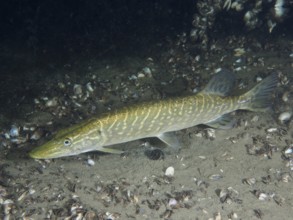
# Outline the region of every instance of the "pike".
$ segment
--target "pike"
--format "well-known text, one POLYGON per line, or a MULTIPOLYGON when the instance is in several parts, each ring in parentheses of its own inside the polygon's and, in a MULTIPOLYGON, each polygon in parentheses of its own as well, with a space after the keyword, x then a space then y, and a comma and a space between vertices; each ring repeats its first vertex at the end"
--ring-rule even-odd
POLYGON ((277 74, 272 74, 263 80, 248 92, 238 96, 234 96, 230 94, 235 85, 235 76, 227 70, 222 70, 214 76, 203 90, 199 93, 184 97, 180 97, 157 101, 146 102, 126 107, 103 114, 59 131, 53 138, 46 143, 32 150, 29 154, 31 158, 42 159, 57 158, 66 156, 77 155, 85 152, 94 151, 100 151, 110 153, 122 153, 123 151, 106 147, 107 146, 118 144, 148 137, 157 137, 171 147, 176 150, 180 149, 180 144, 173 132, 202 124, 204 124, 212 127, 225 129, 233 127, 232 118, 228 114, 239 109, 254 111, 264 111, 270 107, 272 100, 272 94, 278 83, 278 78, 277 74))

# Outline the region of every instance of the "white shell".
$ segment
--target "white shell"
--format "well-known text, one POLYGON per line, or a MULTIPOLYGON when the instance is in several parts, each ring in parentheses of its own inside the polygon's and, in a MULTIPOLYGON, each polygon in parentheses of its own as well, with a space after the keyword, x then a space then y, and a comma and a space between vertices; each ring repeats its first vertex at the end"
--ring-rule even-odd
POLYGON ((293 152, 293 147, 290 147, 285 150, 285 154, 292 154, 293 152))
POLYGON ((10 137, 18 137, 19 135, 19 129, 16 125, 12 125, 10 130, 9 133, 10 137))
POLYGON ((94 166, 95 165, 95 161, 91 159, 89 159, 88 158, 87 163, 89 166, 94 166))
POLYGON ((223 178, 223 176, 219 174, 213 174, 208 177, 210 180, 214 180, 215 181, 223 178))
POLYGON ((173 207, 177 205, 178 203, 176 199, 172 198, 169 200, 169 201, 168 205, 172 207, 173 205, 173 207))
POLYGON ((88 82, 86 85, 86 87, 89 92, 93 92, 94 90, 94 89, 91 84, 91 82, 88 82))
POLYGON ((289 92, 288 91, 286 92, 282 95, 282 99, 284 102, 288 102, 289 100, 289 92))
POLYGON ((32 195, 37 191, 33 189, 29 189, 29 194, 32 195))
POLYGON ((165 172, 165 176, 171 177, 174 176, 174 171, 175 173, 174 167, 171 166, 167 168, 165 172))
POLYGON ((231 4, 231 8, 234 9, 239 12, 240 11, 243 9, 243 5, 239 3, 236 1, 231 4))
POLYGON ((149 67, 145 67, 144 66, 143 71, 146 75, 150 76, 152 73, 151 69, 149 67))
POLYGON ((4 201, 3 204, 4 205, 10 204, 14 204, 14 202, 10 199, 8 199, 4 201))
POLYGON ((258 199, 262 201, 268 200, 268 195, 264 193, 261 193, 258 195, 258 199))
POLYGON ((60 89, 64 89, 66 87, 64 83, 62 82, 58 82, 58 86, 60 89))
POLYGON ((47 106, 45 107, 54 107, 58 105, 58 103, 57 99, 58 101, 57 97, 54 97, 54 98, 47 100, 45 105, 47 106))
POLYGON ((30 139, 33 140, 39 140, 40 139, 42 135, 40 130, 36 130, 31 136, 30 139))
POLYGON ((254 178, 246 178, 241 181, 244 183, 250 185, 254 185, 256 183, 256 179, 254 178))
POLYGON ((256 79, 257 84, 258 83, 262 81, 263 80, 262 77, 258 76, 256 79))
POLYGON ((284 112, 280 114, 278 118, 279 120, 279 121, 283 122, 287 121, 291 118, 292 114, 291 112, 284 112))
POLYGON ((284 7, 284 0, 277 0, 275 3, 274 7, 275 15, 277 18, 280 18, 284 15, 285 11, 283 5, 284 7))
POLYGON ((215 73, 217 73, 221 71, 223 69, 221 68, 217 68, 215 71, 215 73))
POLYGON ((251 11, 247 11, 244 16, 244 20, 247 22, 248 21, 252 18, 252 12, 251 11))
POLYGON ((206 131, 206 136, 210 139, 215 139, 216 137, 215 133, 215 129, 209 128, 207 128, 206 131))
POLYGON ((128 76, 129 80, 137 80, 137 76, 133 75, 132 74, 129 78, 128 76))
POLYGON ((277 132, 278 130, 278 128, 268 128, 266 131, 270 133, 277 132))
POLYGON ((144 78, 145 76, 145 74, 140 72, 139 74, 138 72, 137 78, 144 78))
POLYGON ((259 121, 259 117, 260 116, 256 115, 251 119, 251 122, 255 122, 259 121))
POLYGON ((73 88, 75 96, 76 95, 81 95, 82 93, 82 86, 78 84, 75 84, 73 88))
POLYGON ((218 211, 215 215, 214 219, 217 220, 222 220, 221 215, 220 211, 219 213, 218 211))
POLYGON ((36 97, 34 100, 35 105, 36 104, 40 104, 40 102, 36 97))

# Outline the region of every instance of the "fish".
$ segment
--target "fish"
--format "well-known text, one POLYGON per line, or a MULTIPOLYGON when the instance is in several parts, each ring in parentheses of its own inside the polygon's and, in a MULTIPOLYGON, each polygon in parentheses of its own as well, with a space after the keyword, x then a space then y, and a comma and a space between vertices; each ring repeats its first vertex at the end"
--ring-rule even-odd
POLYGON ((224 129, 228 129, 233 127, 233 118, 230 113, 240 109, 259 112, 263 112, 271 108, 272 98, 275 89, 278 83, 278 76, 274 73, 270 75, 250 90, 240 95, 231 95, 235 87, 236 77, 232 72, 223 68, 220 72, 216 73, 208 83, 204 89, 196 94, 185 96, 146 102, 131 105, 96 116, 82 122, 63 129, 59 131, 47 142, 33 149, 29 154, 30 158, 41 159, 49 159, 76 155, 91 151, 99 151, 109 153, 116 153, 120 154, 124 152, 116 148, 110 148, 109 146, 123 143, 144 138, 157 137, 174 151, 179 151, 181 147, 180 142, 176 136, 176 131, 202 124, 215 128, 224 129))

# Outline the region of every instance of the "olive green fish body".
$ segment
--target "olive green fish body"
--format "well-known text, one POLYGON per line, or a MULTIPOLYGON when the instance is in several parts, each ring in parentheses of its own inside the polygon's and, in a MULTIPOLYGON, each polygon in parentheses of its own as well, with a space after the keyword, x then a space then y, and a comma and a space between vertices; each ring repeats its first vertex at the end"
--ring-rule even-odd
POLYGON ((238 109, 238 106, 233 104, 236 100, 232 98, 222 98, 209 95, 196 95, 194 96, 186 97, 147 103, 123 109, 124 110, 109 113, 103 117, 97 119, 100 123, 100 128, 106 139, 104 146, 111 145, 137 139, 148 137, 154 137, 166 132, 175 131, 190 127, 207 122, 219 117, 224 114, 238 109))
POLYGON ((215 76, 203 91, 197 94, 185 97, 181 97, 153 102, 142 103, 106 113, 98 117, 92 118, 84 122, 62 130, 57 133, 53 139, 41 146, 33 150, 29 155, 34 158, 55 158, 65 156, 74 155, 95 150, 113 153, 122 153, 120 151, 104 147, 107 146, 148 137, 157 137, 169 145, 175 148, 180 146, 171 132, 194 126, 200 124, 205 124, 217 127, 223 127, 228 123, 223 123, 225 115, 238 109, 245 109, 255 111, 264 111, 270 104, 270 97, 273 90, 277 84, 277 76, 274 74, 265 79, 251 90, 240 96, 227 96, 232 87, 234 80, 233 76, 228 71, 223 71, 215 76))

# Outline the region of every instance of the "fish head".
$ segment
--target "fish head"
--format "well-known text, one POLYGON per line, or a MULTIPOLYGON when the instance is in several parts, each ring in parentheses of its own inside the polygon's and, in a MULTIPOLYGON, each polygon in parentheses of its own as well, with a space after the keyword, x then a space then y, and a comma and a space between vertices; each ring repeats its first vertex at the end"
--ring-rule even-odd
MULTIPOLYGON (((88 135, 87 129, 82 129, 78 128, 74 129, 70 128, 69 129, 65 129, 58 132, 51 140, 36 148, 32 150, 29 154, 30 157, 37 159, 48 159, 77 155, 86 152, 95 150, 99 150, 99 148, 102 148, 103 141, 103 137, 100 131, 97 131, 94 136, 88 135)), ((90 133, 95 132, 91 130, 90 133)))

